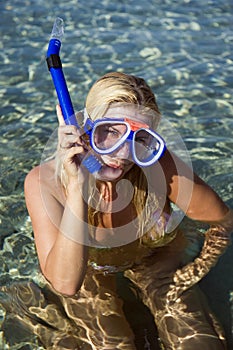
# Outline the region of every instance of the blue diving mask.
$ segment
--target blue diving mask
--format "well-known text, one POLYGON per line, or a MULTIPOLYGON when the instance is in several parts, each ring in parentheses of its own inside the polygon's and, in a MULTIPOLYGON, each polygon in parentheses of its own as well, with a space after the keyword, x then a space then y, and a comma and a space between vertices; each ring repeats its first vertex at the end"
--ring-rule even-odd
POLYGON ((89 138, 90 145, 97 154, 104 155, 117 152, 128 141, 133 161, 138 165, 143 167, 150 166, 160 159, 166 148, 165 142, 162 137, 153 130, 146 124, 127 118, 112 119, 108 118, 98 119, 94 121, 87 117, 84 127, 84 131, 89 138))

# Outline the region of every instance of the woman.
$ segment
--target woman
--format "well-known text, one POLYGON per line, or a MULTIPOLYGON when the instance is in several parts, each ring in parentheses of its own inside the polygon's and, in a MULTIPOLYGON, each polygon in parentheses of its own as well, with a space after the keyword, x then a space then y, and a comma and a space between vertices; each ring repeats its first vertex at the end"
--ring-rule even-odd
POLYGON ((86 297, 101 300, 101 291, 107 290, 109 305, 108 311, 105 316, 99 310, 100 304, 92 303, 93 312, 101 325, 103 341, 98 340, 96 335, 91 336, 90 343, 100 349, 135 349, 133 334, 125 319, 121 303, 116 294, 114 278, 115 272, 122 271, 140 290, 143 302, 148 306, 154 318, 164 349, 197 349, 200 345, 204 350, 225 349, 225 342, 222 330, 205 304, 196 283, 208 272, 229 244, 233 224, 232 213, 214 191, 195 174, 173 152, 164 149, 163 140, 154 132, 160 119, 160 113, 153 93, 143 79, 121 73, 108 73, 95 83, 87 96, 84 117, 85 129, 78 130, 73 126, 65 126, 59 106, 57 110, 59 125, 59 138, 56 159, 45 163, 33 169, 26 178, 25 185, 26 202, 32 222, 38 256, 42 273, 55 291, 76 300, 77 305, 88 303, 86 297), (184 251, 187 243, 180 230, 171 223, 172 215, 171 203, 176 204, 188 217, 212 225, 205 235, 205 241, 200 255, 192 262, 184 264, 184 251), (100 168, 94 175, 89 173, 84 164, 90 153, 92 148, 100 168), (134 136, 131 140, 124 138, 127 132, 134 136), (91 295, 84 293, 91 290, 91 295))

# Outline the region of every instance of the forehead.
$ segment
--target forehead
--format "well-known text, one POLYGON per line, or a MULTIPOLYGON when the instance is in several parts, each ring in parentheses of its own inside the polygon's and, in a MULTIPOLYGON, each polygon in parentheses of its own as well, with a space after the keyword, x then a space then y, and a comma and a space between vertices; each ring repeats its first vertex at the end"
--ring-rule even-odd
POLYGON ((150 126, 151 128, 152 124, 152 117, 151 115, 143 114, 137 107, 125 106, 112 106, 114 107, 110 107, 104 115, 104 118, 118 119, 125 118, 129 119, 133 121, 144 123, 150 126))

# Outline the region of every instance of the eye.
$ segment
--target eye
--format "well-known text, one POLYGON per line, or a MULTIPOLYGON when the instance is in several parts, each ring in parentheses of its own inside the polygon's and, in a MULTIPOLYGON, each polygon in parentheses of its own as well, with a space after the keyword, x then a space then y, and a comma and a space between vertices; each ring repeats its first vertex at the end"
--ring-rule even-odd
POLYGON ((135 140, 137 143, 140 143, 144 145, 147 145, 147 140, 144 138, 140 137, 136 137, 135 140))
POLYGON ((147 149, 153 150, 157 150, 159 145, 158 144, 157 140, 150 134, 147 132, 143 130, 141 130, 136 134, 135 139, 136 143, 137 143, 143 146, 147 149))
POLYGON ((121 135, 118 130, 111 126, 106 125, 102 127, 101 132, 105 134, 106 136, 113 137, 117 138, 121 136, 121 135))
POLYGON ((151 139, 150 135, 147 135, 149 134, 143 131, 141 131, 137 133, 135 139, 135 141, 144 145, 146 145, 150 144, 151 139))

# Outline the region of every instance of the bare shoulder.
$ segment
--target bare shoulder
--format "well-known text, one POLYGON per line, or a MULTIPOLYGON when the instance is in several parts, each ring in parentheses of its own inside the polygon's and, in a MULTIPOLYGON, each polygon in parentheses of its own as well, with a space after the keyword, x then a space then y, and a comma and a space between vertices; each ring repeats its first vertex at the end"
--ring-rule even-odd
POLYGON ((42 171, 47 173, 49 176, 54 175, 55 169, 55 161, 53 160, 46 162, 39 165, 31 169, 27 175, 26 179, 27 178, 31 179, 30 180, 34 179, 39 179, 39 176, 41 179, 41 173, 42 171))
POLYGON ((36 166, 35 168, 31 169, 29 173, 27 175, 24 181, 24 191, 26 202, 29 200, 33 193, 34 195, 36 191, 37 193, 38 191, 39 185, 40 167, 41 166, 36 166))
POLYGON ((55 161, 53 160, 39 165, 30 170, 25 179, 24 185, 25 197, 29 197, 37 195, 44 191, 53 195, 57 199, 62 200, 62 193, 63 193, 61 184, 55 176, 55 161))
POLYGON ((181 158, 171 151, 167 149, 164 153, 164 154, 159 161, 161 167, 162 167, 164 174, 169 181, 172 177, 176 175, 181 175, 181 176, 185 175, 192 178, 193 174, 193 172, 191 164, 189 165, 181 159, 181 158))
POLYGON ((38 186, 39 183, 43 183, 44 185, 49 184, 49 183, 54 176, 55 172, 54 169, 55 169, 53 164, 52 162, 48 162, 37 166, 30 170, 25 179, 25 189, 27 190, 28 188, 32 189, 32 186, 38 186))
POLYGON ((190 218, 202 221, 217 221, 224 217, 229 209, 223 201, 213 189, 194 172, 192 168, 187 165, 184 161, 173 153, 174 152, 167 151, 161 159, 160 164, 163 170, 167 185, 167 191, 169 200, 174 203, 184 211, 190 218))

